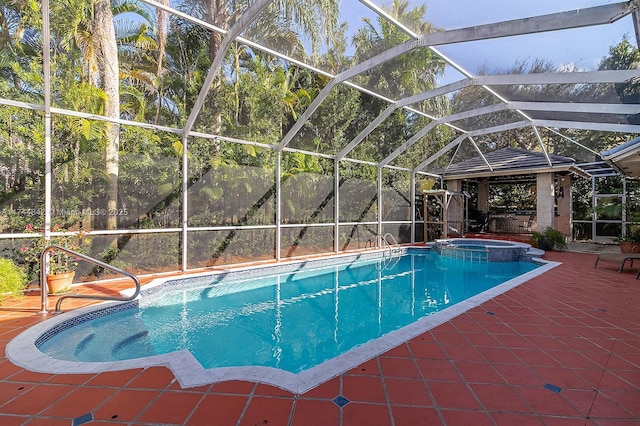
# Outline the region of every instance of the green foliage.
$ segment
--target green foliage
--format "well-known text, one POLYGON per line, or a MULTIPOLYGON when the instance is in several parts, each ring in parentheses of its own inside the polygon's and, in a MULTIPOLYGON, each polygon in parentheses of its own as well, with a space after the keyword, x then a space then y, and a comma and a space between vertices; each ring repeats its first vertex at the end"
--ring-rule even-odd
POLYGON ((537 204, 535 183, 514 183, 494 185, 490 185, 490 205, 492 206, 503 207, 507 209, 526 210, 535 210, 537 204))
MULTIPOLYGON (((121 254, 121 250, 116 247, 110 245, 103 249, 100 253, 99 258, 104 262, 112 266, 120 269, 125 270, 131 266, 127 263, 123 261, 118 258, 121 254)), ((105 268, 98 266, 94 266, 92 270, 93 274, 98 277, 105 273, 105 268)))
POLYGON ((12 261, 12 260, 4 258, 0 258, 0 302, 4 301, 6 296, 17 297, 21 296, 26 283, 26 275, 23 270, 12 261))
MULTIPOLYGON (((640 53, 637 47, 633 45, 625 34, 625 36, 622 41, 616 45, 611 47, 609 51, 609 55, 602 60, 599 69, 602 70, 619 70, 636 69, 640 61, 640 53)), ((634 80, 630 82, 621 84, 616 84, 615 89, 620 98, 621 102, 626 103, 638 103, 640 96, 640 84, 634 80)))
POLYGON ((356 123, 363 113, 362 109, 363 99, 358 91, 344 86, 334 88, 303 128, 292 142, 296 148, 331 154, 337 153, 353 138, 357 135, 356 123))
POLYGON ((640 226, 631 226, 631 231, 627 233, 624 237, 620 236, 622 237, 615 238, 615 241, 620 242, 640 242, 640 226))
POLYGON ((591 180, 583 179, 572 179, 572 200, 573 220, 592 220, 592 203, 591 180))
POLYGON ((620 197, 609 197, 600 199, 597 208, 596 207, 597 218, 601 220, 621 220, 622 216, 622 213, 625 208, 620 197))
MULTIPOLYGON (((429 49, 414 49, 376 69, 365 75, 359 76, 356 80, 366 87, 374 88, 382 93, 396 98, 409 96, 429 90, 435 87, 437 77, 443 74, 446 63, 429 49)), ((359 27, 354 37, 354 43, 356 47, 355 58, 356 62, 361 62, 379 53, 408 40, 407 34, 387 20, 378 16, 376 24, 367 19, 363 19, 363 25, 359 27)), ((426 34, 438 30, 425 19, 427 12, 427 4, 411 7, 410 2, 403 0, 394 0, 391 6, 384 7, 389 14, 415 31, 420 34, 426 34)))

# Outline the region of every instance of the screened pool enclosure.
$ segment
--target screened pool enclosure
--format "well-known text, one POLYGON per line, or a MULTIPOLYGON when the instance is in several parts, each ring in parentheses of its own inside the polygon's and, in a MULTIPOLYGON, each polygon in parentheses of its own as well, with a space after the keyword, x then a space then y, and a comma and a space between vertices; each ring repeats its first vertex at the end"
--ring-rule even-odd
MULTIPOLYGON (((480 156, 491 173, 495 168, 484 155, 509 146, 543 153, 550 168, 553 155, 574 158, 583 177, 613 174, 640 176, 640 167, 601 157, 600 153, 626 144, 639 135, 638 1, 574 0, 552 1, 440 0, 406 1, 353 0, 220 2, 211 0, 16 0, 0 5, 0 173, 3 189, 0 199, 0 245, 3 255, 24 263, 23 252, 38 236, 53 237, 81 229, 91 237, 85 252, 114 265, 140 273, 184 270, 216 265, 348 251, 376 245, 376 235, 390 234, 400 243, 424 241, 423 198, 419 183, 431 178, 439 189, 448 185, 443 175, 449 165, 480 156)), ((86 269, 84 276, 100 272, 86 269)))

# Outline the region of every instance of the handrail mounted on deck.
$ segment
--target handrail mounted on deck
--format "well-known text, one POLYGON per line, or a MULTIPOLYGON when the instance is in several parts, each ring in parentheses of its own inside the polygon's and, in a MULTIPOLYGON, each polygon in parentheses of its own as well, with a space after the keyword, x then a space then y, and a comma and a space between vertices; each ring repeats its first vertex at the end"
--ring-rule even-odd
POLYGON ((141 285, 139 279, 134 275, 128 272, 110 265, 86 255, 67 248, 56 245, 52 245, 45 248, 40 256, 41 268, 40 274, 41 296, 41 309, 40 314, 47 314, 47 297, 48 289, 46 285, 46 271, 45 267, 46 257, 49 252, 56 250, 63 251, 86 261, 101 267, 126 276, 132 279, 136 286, 135 291, 131 296, 127 297, 106 296, 94 295, 83 295, 75 294, 62 296, 57 301, 54 313, 61 313, 60 308, 62 301, 68 298, 120 301, 124 302, 133 300, 139 295, 141 285))
MULTIPOLYGON (((395 238, 391 233, 386 233, 384 236, 380 234, 375 234, 376 247, 382 248, 386 251, 388 249, 391 256, 394 252, 393 248, 395 245, 398 249, 399 244, 395 238)), ((371 239, 368 239, 365 245, 365 248, 373 247, 373 243, 371 239)))
POLYGON ((389 246, 399 246, 399 244, 394 236, 390 233, 387 233, 382 237, 389 246))
POLYGON ((379 234, 377 236, 380 240, 380 246, 384 247, 385 251, 388 249, 390 258, 395 254, 400 254, 399 244, 393 235, 389 233, 387 233, 383 236, 379 234), (394 246, 396 247, 394 251, 394 246))

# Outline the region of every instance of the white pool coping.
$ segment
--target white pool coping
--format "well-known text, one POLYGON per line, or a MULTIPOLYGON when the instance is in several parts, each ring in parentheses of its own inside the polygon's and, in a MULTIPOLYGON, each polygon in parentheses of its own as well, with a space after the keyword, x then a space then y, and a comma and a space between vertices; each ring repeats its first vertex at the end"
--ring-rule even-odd
MULTIPOLYGON (((8 359, 13 363, 30 371, 53 374, 90 374, 160 366, 168 367, 183 388, 195 387, 228 380, 242 380, 267 384, 289 391, 296 394, 301 394, 390 350, 401 344, 411 340, 445 322, 558 266, 560 262, 553 262, 540 259, 534 259, 543 266, 507 281, 479 294, 378 338, 302 372, 297 374, 274 368, 257 366, 231 367, 204 369, 189 351, 183 350, 166 354, 128 360, 107 362, 79 362, 54 359, 46 355, 35 346, 35 341, 49 329, 76 316, 112 305, 117 305, 121 302, 107 302, 82 308, 55 316, 24 331, 7 344, 5 352, 8 359)), ((147 286, 157 286, 170 278, 155 280, 147 286)))

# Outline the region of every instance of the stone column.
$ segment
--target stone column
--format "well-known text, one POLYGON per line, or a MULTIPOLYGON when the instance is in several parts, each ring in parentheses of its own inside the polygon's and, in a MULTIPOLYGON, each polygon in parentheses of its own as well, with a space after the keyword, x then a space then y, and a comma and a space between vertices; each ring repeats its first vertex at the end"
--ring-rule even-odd
POLYGON ((554 179, 554 173, 541 173, 537 175, 537 231, 544 231, 547 227, 555 228, 555 212, 554 206, 555 202, 554 179))
POLYGON ((477 201, 478 210, 486 214, 489 210, 489 186, 488 179, 484 178, 486 179, 481 179, 478 183, 478 203, 477 201))
MULTIPOLYGON (((461 236, 464 232, 464 211, 465 203, 464 196, 460 195, 455 195, 453 196, 449 195, 450 199, 448 210, 448 215, 447 219, 449 228, 447 231, 448 234, 458 234, 461 236), (455 231, 450 228, 455 228, 455 231)), ((462 180, 453 180, 447 181, 447 190, 453 192, 462 192, 462 180)))
POLYGON ((558 193, 557 195, 558 215, 555 219, 555 229, 559 231, 566 236, 572 237, 572 179, 570 174, 563 176, 557 176, 557 181, 558 193))

